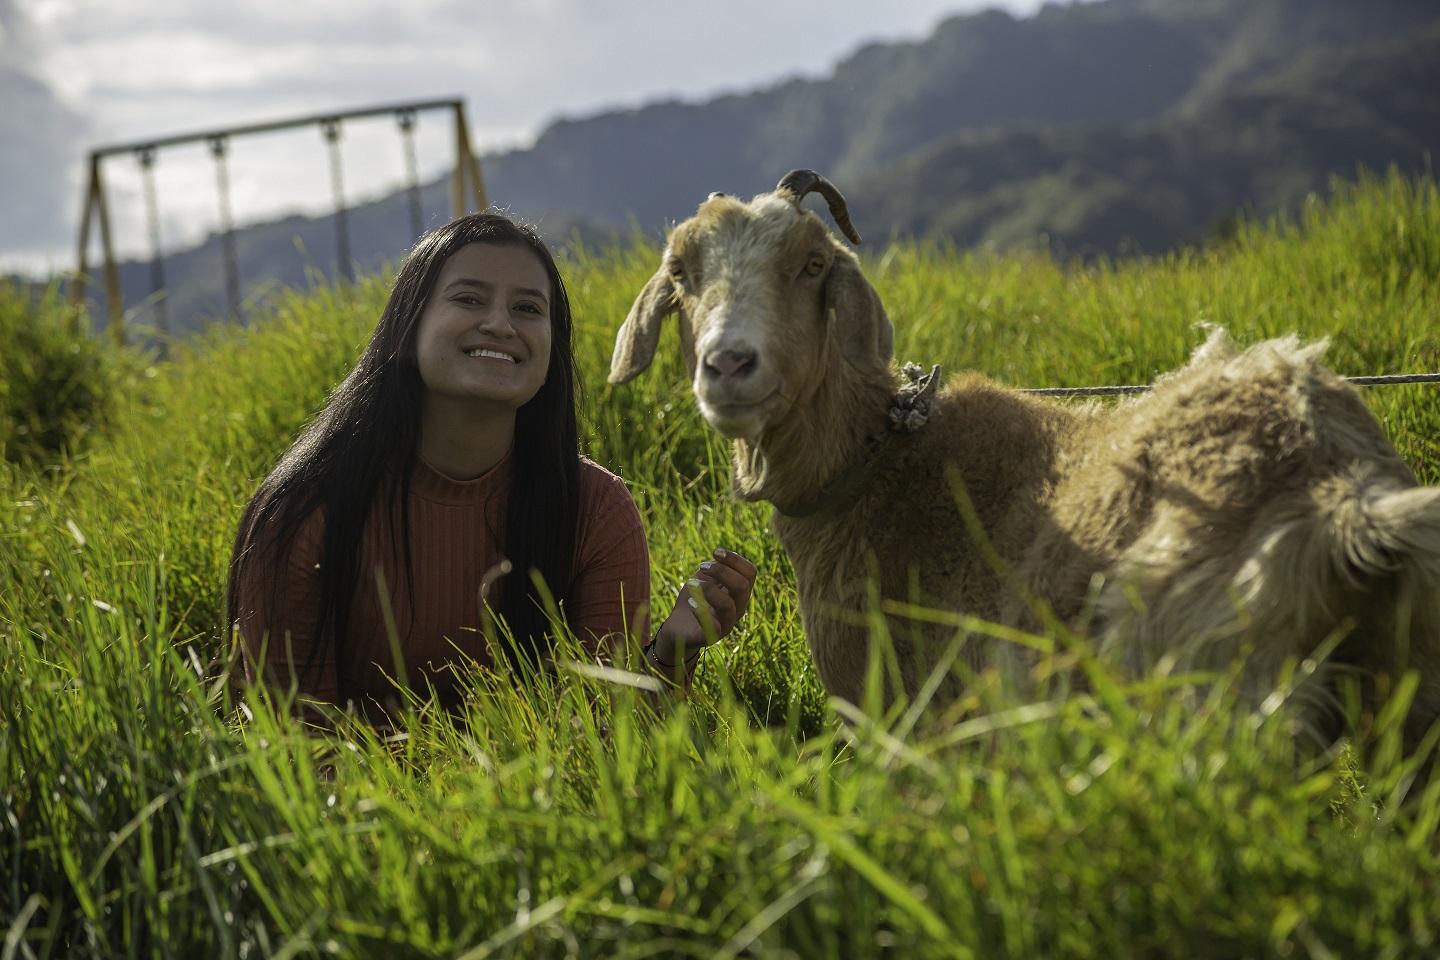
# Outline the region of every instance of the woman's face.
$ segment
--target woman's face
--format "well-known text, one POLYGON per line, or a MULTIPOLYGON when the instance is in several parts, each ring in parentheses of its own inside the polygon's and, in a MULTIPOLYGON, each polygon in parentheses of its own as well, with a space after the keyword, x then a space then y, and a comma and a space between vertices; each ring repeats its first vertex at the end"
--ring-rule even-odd
POLYGON ((516 409, 534 397, 546 379, 551 350, 550 279, 538 255, 522 245, 470 243, 453 253, 443 266, 420 318, 415 340, 419 373, 429 395, 464 400, 486 401, 516 409))

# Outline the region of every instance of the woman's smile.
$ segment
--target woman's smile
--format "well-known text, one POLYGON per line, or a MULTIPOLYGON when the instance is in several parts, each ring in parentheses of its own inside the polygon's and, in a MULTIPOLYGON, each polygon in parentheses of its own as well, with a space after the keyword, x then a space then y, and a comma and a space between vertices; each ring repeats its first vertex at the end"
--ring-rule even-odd
POLYGON ((477 348, 465 351, 467 356, 472 358, 489 359, 497 360, 514 364, 519 362, 518 358, 507 352, 486 348, 477 348))

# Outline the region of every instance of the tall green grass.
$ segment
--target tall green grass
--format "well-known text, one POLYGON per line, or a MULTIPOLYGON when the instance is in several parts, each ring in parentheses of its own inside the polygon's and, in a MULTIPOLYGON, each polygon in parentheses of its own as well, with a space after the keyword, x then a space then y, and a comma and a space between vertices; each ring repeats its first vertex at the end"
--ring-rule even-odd
POLYGON ((57 284, 42 292, 0 278, 0 428, 0 459, 32 465, 81 449, 88 435, 104 429, 110 417, 113 386, 119 374, 116 355, 103 343, 70 335, 80 308, 65 301, 57 284))
MULTIPOLYGON (((613 331, 659 258, 641 243, 625 250, 572 254, 564 267, 575 306, 588 453, 626 478, 648 523, 656 604, 669 602, 675 582, 716 544, 744 551, 763 571, 752 613, 723 648, 706 654, 695 696, 660 711, 621 678, 565 671, 518 688, 507 679, 475 674, 465 717, 449 718, 417 703, 401 729, 383 737, 361 726, 309 737, 288 720, 284 690, 233 702, 220 623, 225 566, 238 513, 256 483, 353 362, 386 296, 384 279, 293 294, 251 329, 218 328, 161 364, 129 363, 108 431, 68 458, 36 469, 0 462, 0 957, 510 956, 1023 957, 1433 956, 1440 947, 1440 784, 1423 782, 1399 743, 1405 686, 1346 751, 1298 750, 1282 687, 1261 712, 1241 711, 1226 680, 1192 691, 1167 678, 1097 678, 1079 695, 1062 681, 1033 703, 981 681, 959 726, 936 730, 908 714, 828 705, 810 670, 787 561, 768 532, 766 509, 729 500, 727 451, 697 419, 670 333, 653 370, 626 389, 603 384, 613 331)), ((1440 200, 1434 184, 1391 177, 1344 187, 1293 222, 1244 225, 1225 246, 1150 261, 1068 267, 1044 259, 901 245, 871 252, 866 265, 896 324, 898 358, 986 371, 1017 386, 1141 382, 1183 361, 1207 321, 1225 324, 1242 343, 1289 330, 1332 338, 1331 365, 1347 374, 1440 369, 1440 200)), ((1401 386, 1365 395, 1421 477, 1439 483, 1440 390, 1401 386)))

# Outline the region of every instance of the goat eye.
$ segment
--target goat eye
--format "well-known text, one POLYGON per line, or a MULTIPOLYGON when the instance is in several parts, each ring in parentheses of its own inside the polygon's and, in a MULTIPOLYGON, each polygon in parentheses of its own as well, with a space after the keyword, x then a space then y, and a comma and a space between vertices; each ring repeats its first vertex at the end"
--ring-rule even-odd
POLYGON ((825 261, 823 257, 817 256, 810 259, 803 271, 805 275, 812 277, 819 276, 825 269, 825 261))
POLYGON ((671 278, 677 283, 684 284, 686 277, 686 272, 683 263, 677 260, 670 263, 668 268, 671 278))

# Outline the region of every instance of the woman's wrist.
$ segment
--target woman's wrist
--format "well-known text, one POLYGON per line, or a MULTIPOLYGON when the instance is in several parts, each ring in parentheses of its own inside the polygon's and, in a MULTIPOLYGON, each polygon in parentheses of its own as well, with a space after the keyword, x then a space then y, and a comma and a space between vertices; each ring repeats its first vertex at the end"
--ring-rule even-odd
POLYGON ((667 635, 662 628, 655 636, 647 648, 647 655, 653 664, 665 671, 673 671, 682 665, 682 653, 683 651, 683 664, 687 671, 693 669, 704 646, 698 644, 682 651, 673 638, 667 635))

